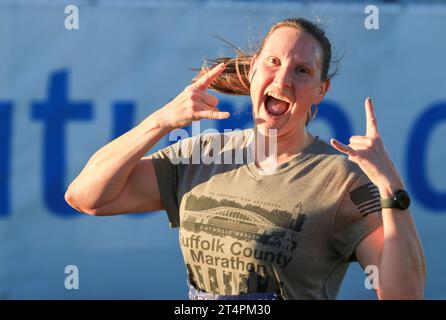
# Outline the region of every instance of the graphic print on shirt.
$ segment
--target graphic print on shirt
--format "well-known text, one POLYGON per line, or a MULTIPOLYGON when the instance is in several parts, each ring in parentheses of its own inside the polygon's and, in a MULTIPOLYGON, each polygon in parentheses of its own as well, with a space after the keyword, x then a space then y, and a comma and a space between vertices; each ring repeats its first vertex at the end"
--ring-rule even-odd
POLYGON ((301 203, 296 204, 292 211, 283 210, 280 205, 244 198, 240 199, 233 195, 228 199, 227 195, 217 194, 212 192, 207 195, 196 196, 190 193, 185 200, 183 221, 181 222, 180 239, 190 281, 195 287, 208 292, 230 295, 242 293, 263 292, 279 292, 282 284, 277 281, 276 273, 278 268, 286 268, 293 259, 293 253, 298 245, 298 236, 306 220, 306 215, 302 213, 302 207, 301 203))
POLYGON ((373 183, 369 183, 355 189, 349 193, 351 201, 353 202, 363 217, 367 216, 367 215, 372 213, 381 211, 380 196, 379 189, 373 183))

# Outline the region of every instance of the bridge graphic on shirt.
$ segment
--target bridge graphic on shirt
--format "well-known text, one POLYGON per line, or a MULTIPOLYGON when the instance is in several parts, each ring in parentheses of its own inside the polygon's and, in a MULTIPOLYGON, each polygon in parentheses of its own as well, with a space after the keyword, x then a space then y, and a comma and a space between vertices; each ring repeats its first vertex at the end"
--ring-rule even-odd
POLYGON ((306 218, 302 211, 302 204, 297 204, 292 212, 281 210, 268 210, 259 206, 248 205, 244 205, 232 200, 217 200, 211 197, 205 196, 196 197, 190 194, 186 200, 184 220, 182 222, 182 227, 186 230, 196 233, 204 232, 216 236, 229 236, 241 240, 250 241, 255 240, 265 245, 290 251, 294 251, 297 245, 297 235, 301 230, 306 218))

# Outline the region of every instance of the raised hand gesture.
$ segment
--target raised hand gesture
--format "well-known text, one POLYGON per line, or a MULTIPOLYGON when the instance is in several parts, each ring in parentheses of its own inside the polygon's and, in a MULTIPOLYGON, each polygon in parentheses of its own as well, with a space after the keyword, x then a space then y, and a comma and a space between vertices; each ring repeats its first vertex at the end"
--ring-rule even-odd
POLYGON ((366 134, 363 136, 357 135, 350 137, 348 146, 332 138, 330 142, 334 148, 348 155, 348 159, 358 164, 363 171, 369 178, 379 189, 382 197, 386 197, 392 195, 395 190, 403 187, 403 182, 390 157, 384 146, 383 142, 379 133, 378 126, 373 104, 370 98, 365 99, 366 121, 366 134))
POLYGON ((218 103, 218 98, 206 92, 209 86, 225 69, 225 65, 223 63, 216 66, 201 76, 198 80, 187 87, 173 100, 157 112, 160 118, 159 122, 161 126, 170 130, 182 127, 189 125, 193 121, 204 119, 224 119, 230 116, 229 112, 221 112, 215 107, 218 103))

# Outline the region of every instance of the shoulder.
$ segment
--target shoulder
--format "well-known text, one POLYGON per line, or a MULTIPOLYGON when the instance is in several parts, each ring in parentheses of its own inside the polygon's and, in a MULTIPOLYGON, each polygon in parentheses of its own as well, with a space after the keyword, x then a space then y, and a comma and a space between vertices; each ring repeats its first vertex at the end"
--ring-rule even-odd
POLYGON ((214 129, 212 131, 208 132, 204 132, 196 137, 192 137, 194 138, 198 138, 202 143, 211 142, 217 140, 219 140, 223 142, 232 139, 249 139, 253 132, 253 131, 252 127, 248 129, 241 130, 239 129, 231 130, 223 133, 219 132, 214 129))
MULTIPOLYGON (((252 136, 253 130, 252 128, 248 129, 240 130, 240 129, 228 131, 223 133, 215 131, 209 132, 205 132, 196 137, 197 141, 201 148, 208 149, 213 149, 213 151, 227 151, 235 149, 241 149, 245 147, 248 143, 252 136)), ((203 150, 205 153, 207 152, 203 150)))
POLYGON ((191 137, 182 137, 179 135, 169 136, 169 140, 173 139, 175 140, 180 139, 157 153, 164 152, 170 156, 179 157, 183 159, 189 158, 196 153, 199 155, 209 155, 209 153, 215 154, 229 149, 242 148, 245 146, 253 131, 252 127, 251 129, 239 130, 234 130, 222 133, 214 129, 210 130, 211 129, 206 130, 202 133, 191 137))
POLYGON ((349 160, 347 156, 337 150, 333 147, 327 142, 323 140, 318 138, 319 140, 315 151, 316 156, 327 170, 331 171, 334 175, 340 178, 350 180, 354 180, 365 176, 365 174, 359 166, 355 163, 349 160))

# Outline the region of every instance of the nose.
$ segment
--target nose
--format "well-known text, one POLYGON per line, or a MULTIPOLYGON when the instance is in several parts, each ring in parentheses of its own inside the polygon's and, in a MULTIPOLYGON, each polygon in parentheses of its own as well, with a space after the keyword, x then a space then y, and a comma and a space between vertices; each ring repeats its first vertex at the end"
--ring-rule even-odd
POLYGON ((283 67, 278 70, 275 76, 274 83, 281 88, 290 88, 291 86, 291 80, 288 69, 284 67, 283 67))

